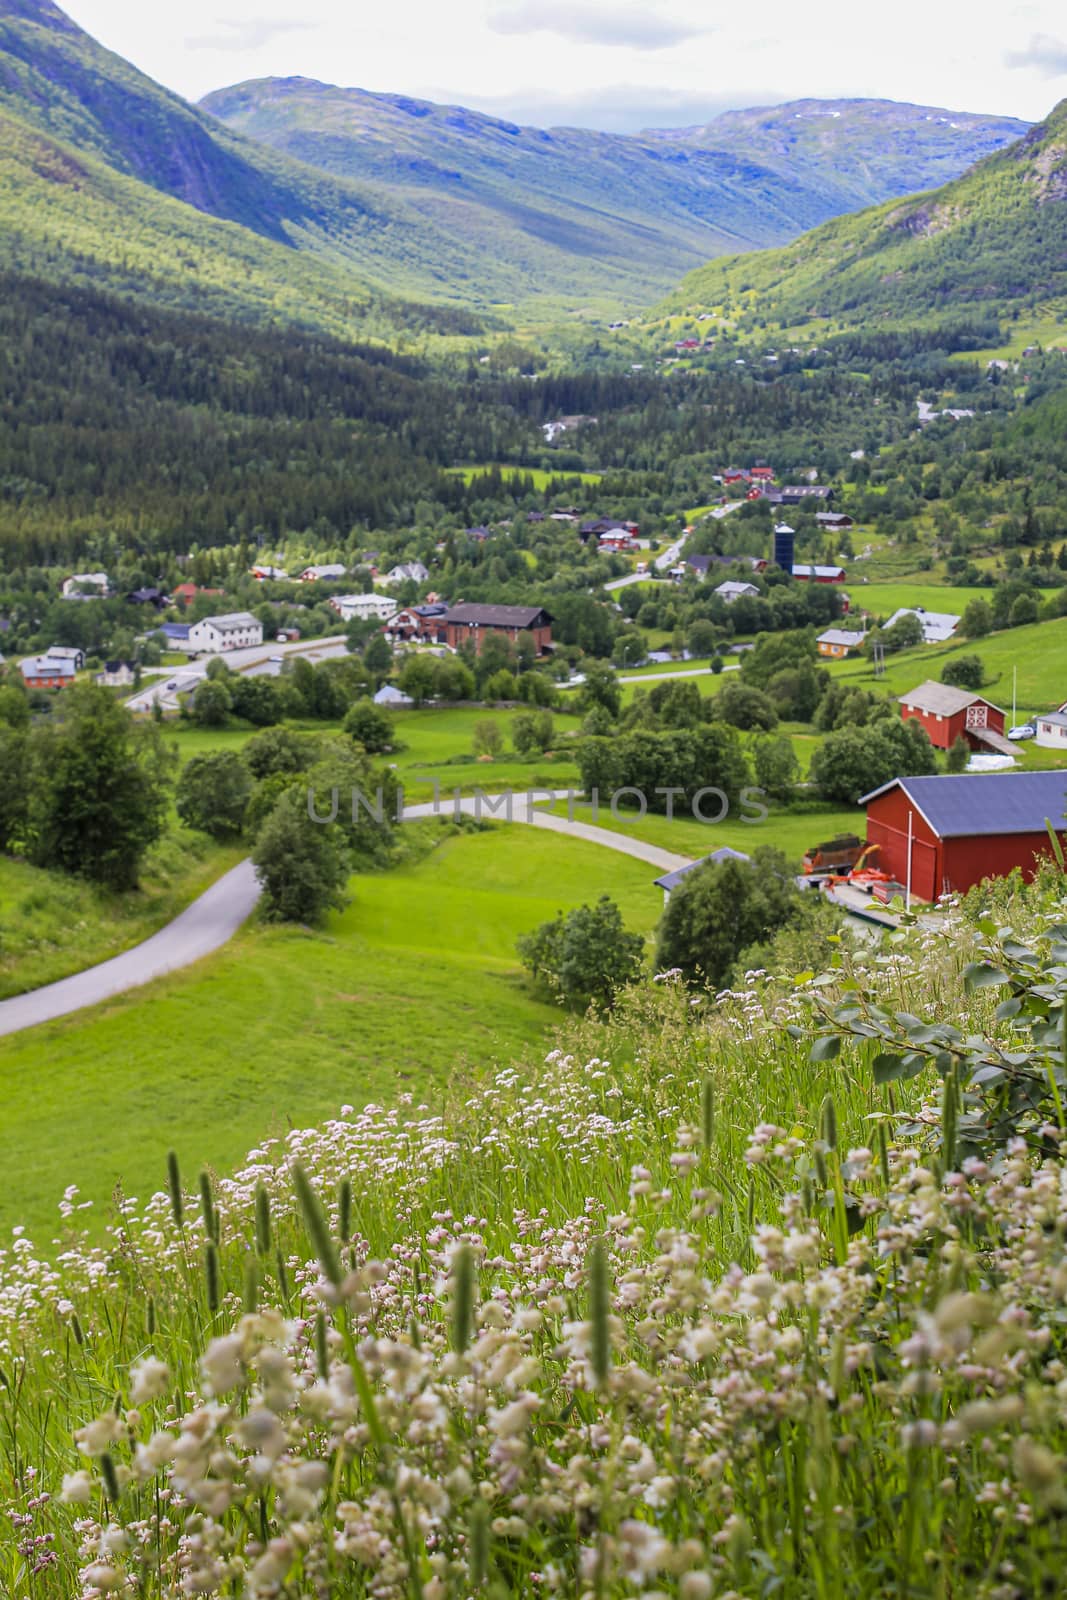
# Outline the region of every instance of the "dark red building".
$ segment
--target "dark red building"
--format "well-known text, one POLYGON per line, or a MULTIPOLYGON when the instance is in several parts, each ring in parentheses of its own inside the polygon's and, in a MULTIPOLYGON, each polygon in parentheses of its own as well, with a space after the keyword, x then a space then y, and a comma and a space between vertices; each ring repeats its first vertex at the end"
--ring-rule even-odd
POLYGON ((1001 754, 1015 754, 1013 747, 1004 735, 1005 713, 978 693, 930 680, 899 697, 903 720, 920 720, 935 748, 947 751, 960 736, 975 750, 991 750, 1001 754))
POLYGON ((450 607, 445 618, 446 643, 454 650, 468 640, 473 641, 476 651, 480 652, 484 638, 489 633, 504 634, 513 644, 521 633, 532 634, 538 656, 551 649, 551 616, 544 608, 470 603, 450 607))
POLYGON ((965 891, 985 878, 1003 876, 1018 866, 1026 878, 1032 877, 1039 858, 1053 854, 1045 820, 1050 820, 1063 839, 1066 828, 1067 774, 1058 771, 899 778, 861 798, 867 809, 867 842, 879 846, 878 864, 922 900, 934 901, 943 893, 965 891))

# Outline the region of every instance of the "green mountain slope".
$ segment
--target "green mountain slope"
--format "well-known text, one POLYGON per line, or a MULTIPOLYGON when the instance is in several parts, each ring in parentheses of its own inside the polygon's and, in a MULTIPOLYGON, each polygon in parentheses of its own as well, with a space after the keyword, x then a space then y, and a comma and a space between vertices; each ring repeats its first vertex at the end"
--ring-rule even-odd
POLYGON ((1012 316, 1061 308, 1067 300, 1067 104, 1066 100, 1019 142, 985 159, 960 178, 930 192, 832 221, 782 249, 712 262, 688 276, 660 309, 664 312, 717 310, 746 322, 758 318, 788 329, 825 321, 844 326, 879 324, 893 326, 964 318, 973 313, 1012 316))
POLYGON ((528 292, 620 294, 663 279, 688 258, 784 241, 827 217, 960 171, 979 155, 1018 137, 1027 125, 1007 119, 966 117, 954 128, 949 114, 922 108, 846 101, 847 115, 826 104, 822 120, 839 130, 835 141, 811 136, 799 143, 791 132, 799 117, 807 126, 813 102, 721 119, 705 129, 627 137, 588 130, 527 128, 456 107, 291 78, 246 82, 207 96, 201 107, 257 141, 344 178, 382 183, 420 214, 449 230, 461 225, 474 253, 491 257, 493 276, 512 295, 516 273, 529 274, 528 292))

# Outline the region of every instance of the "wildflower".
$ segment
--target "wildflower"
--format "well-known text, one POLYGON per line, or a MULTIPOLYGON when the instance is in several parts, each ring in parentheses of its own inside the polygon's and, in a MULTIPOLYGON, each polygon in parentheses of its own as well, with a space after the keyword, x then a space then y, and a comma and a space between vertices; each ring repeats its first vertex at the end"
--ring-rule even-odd
POLYGON ((242 1360, 243 1342, 238 1335, 226 1335, 212 1340, 201 1361, 201 1370, 210 1392, 216 1395, 223 1394, 236 1387, 243 1381, 244 1369, 242 1360))
POLYGON ((490 1411, 487 1418, 490 1429, 499 1437, 508 1438, 524 1431, 532 1417, 540 1407, 541 1401, 536 1395, 526 1392, 503 1408, 490 1411))
POLYGON ((88 1504, 93 1497, 94 1489, 93 1481, 88 1471, 80 1470, 63 1476, 60 1498, 67 1504, 78 1505, 88 1504))
POLYGON ((141 1406, 165 1393, 170 1381, 170 1373, 167 1364, 149 1355, 131 1369, 130 1380, 130 1395, 135 1406, 141 1406))

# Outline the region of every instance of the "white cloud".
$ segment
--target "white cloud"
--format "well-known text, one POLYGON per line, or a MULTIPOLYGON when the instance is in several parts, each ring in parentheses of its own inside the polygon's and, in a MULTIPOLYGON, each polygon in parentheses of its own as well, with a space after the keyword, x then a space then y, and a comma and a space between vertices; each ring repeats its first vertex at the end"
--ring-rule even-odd
POLYGON ((1004 58, 1006 65, 1011 69, 1034 69, 1046 77, 1067 76, 1067 42, 1047 34, 1035 34, 1031 38, 1027 47, 1021 51, 1007 53, 1004 58))
POLYGON ((198 51, 205 50, 238 53, 254 53, 285 34, 312 30, 317 26, 316 22, 301 18, 287 18, 269 19, 250 17, 242 19, 217 19, 218 32, 187 37, 184 43, 188 49, 198 51))
POLYGON ((640 5, 597 4, 594 0, 525 0, 519 0, 489 14, 488 26, 498 34, 519 35, 547 32, 576 43, 603 46, 658 50, 671 48, 713 30, 711 25, 640 5))

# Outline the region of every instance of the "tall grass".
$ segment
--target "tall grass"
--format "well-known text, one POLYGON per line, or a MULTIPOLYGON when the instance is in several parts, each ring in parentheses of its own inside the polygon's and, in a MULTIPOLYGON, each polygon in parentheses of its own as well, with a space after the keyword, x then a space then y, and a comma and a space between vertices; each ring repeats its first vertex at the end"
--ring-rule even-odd
MULTIPOLYGON (((1063 1555, 1067 1168, 1051 1130, 1044 1151, 1013 1147, 1000 1164, 937 1174, 938 1100, 933 1081, 874 1088, 865 1049, 815 1061, 807 1039, 809 999, 854 981, 847 959, 827 986, 756 981, 739 992, 694 997, 669 978, 628 993, 610 1018, 575 1021, 545 1063, 499 1072, 438 1118, 408 1097, 264 1143, 233 1178, 184 1183, 174 1161, 146 1206, 123 1204, 104 1247, 78 1237, 76 1193, 65 1201, 69 1237, 51 1262, 21 1236, 0 1258, 0 1587, 15 1600, 105 1596, 456 1597, 475 1595, 880 1597, 1036 1595, 1063 1555)), ((886 1005, 975 1028, 999 1028, 988 994, 962 995, 969 931, 962 920, 850 958, 886 1005)))

